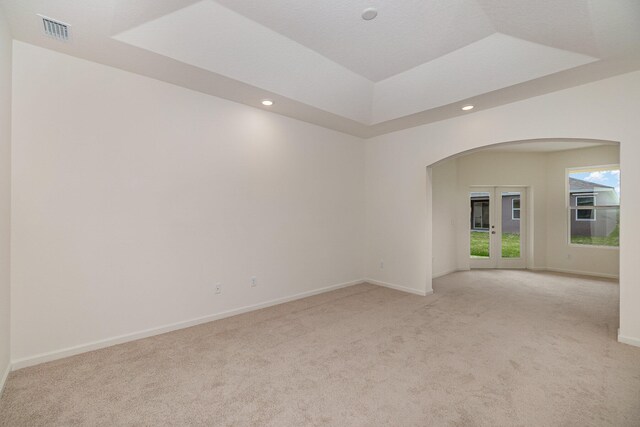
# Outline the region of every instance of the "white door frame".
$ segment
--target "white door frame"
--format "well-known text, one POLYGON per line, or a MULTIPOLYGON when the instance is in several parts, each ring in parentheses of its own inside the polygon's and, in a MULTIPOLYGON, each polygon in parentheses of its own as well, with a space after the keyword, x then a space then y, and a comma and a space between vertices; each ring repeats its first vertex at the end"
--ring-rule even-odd
POLYGON ((468 192, 485 192, 489 194, 489 221, 490 225, 489 232, 489 252, 490 256, 486 258, 470 258, 470 268, 489 268, 512 269, 522 269, 527 268, 527 243, 528 221, 527 188, 519 186, 471 186, 468 192), (520 257, 516 258, 502 258, 502 193, 508 192, 520 192, 520 257))

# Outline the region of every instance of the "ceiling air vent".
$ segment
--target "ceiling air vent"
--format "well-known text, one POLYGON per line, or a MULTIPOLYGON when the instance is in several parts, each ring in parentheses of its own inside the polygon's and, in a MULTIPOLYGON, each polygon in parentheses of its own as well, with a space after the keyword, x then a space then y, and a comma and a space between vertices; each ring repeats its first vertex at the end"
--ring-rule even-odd
POLYGON ((37 15, 42 19, 42 25, 43 33, 48 36, 55 39, 67 42, 70 38, 70 25, 41 15, 37 15))

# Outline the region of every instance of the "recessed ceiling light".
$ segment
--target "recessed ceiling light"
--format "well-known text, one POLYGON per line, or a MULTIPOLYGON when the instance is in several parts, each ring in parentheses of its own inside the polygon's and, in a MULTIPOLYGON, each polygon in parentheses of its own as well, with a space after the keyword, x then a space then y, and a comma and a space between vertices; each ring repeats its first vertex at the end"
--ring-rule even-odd
POLYGON ((363 17, 361 18, 368 21, 374 19, 377 15, 378 13, 376 9, 374 8, 368 8, 364 10, 361 16, 363 17))
POLYGON ((474 108, 474 105, 467 105, 462 107, 462 110, 466 111, 470 110, 474 108))
POLYGON ((269 99, 265 99, 261 101, 262 105, 267 106, 271 106, 275 103, 271 100, 269 99))

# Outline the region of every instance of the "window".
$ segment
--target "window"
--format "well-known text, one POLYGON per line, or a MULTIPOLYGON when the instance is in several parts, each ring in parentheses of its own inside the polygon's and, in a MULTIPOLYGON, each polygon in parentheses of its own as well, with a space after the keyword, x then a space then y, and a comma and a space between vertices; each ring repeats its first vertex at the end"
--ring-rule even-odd
POLYGON ((570 244, 614 247, 619 247, 620 219, 620 171, 618 166, 608 166, 568 170, 567 177, 568 238, 570 244))
MULTIPOLYGON (((596 221, 596 209, 575 209, 575 217, 576 221, 596 221)), ((576 195, 576 201, 575 203, 576 207, 585 206, 592 207, 596 205, 596 195, 576 195)))
POLYGON ((512 220, 520 220, 520 198, 513 198, 511 202, 512 202, 511 211, 512 215, 512 220))

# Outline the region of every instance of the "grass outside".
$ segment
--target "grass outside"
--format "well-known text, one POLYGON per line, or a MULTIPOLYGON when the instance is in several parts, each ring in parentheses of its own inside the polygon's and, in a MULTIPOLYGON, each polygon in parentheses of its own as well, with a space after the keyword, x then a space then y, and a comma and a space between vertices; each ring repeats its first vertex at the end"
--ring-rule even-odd
POLYGON ((587 236, 571 236, 571 243, 576 244, 606 246, 619 247, 619 224, 612 233, 607 236, 603 237, 587 236))
MULTIPOLYGON (((471 242, 471 249, 470 253, 472 257, 489 257, 489 233, 487 232, 471 231, 470 244, 471 242)), ((516 258, 520 257, 520 235, 515 233, 503 233, 502 238, 502 258, 516 258)))

